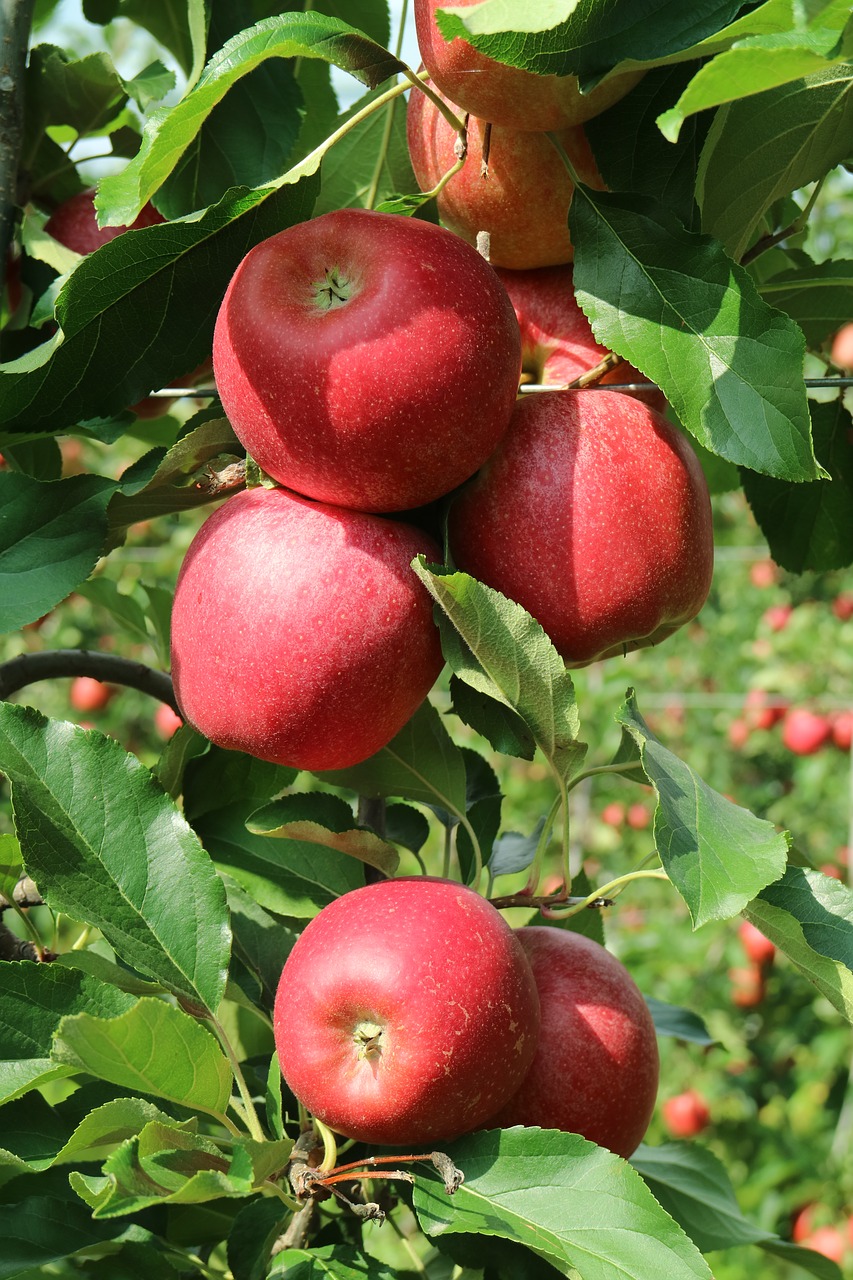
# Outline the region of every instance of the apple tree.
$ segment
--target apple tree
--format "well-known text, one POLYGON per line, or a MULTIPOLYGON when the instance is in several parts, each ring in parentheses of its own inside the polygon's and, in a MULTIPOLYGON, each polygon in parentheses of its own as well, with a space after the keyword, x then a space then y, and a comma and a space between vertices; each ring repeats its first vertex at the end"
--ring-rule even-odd
MULTIPOLYGON (((75 28, 51 0, 8 0, 0 15, 0 624, 0 1277, 392 1277, 708 1278, 707 1253, 749 1245, 777 1275, 841 1276, 833 1260, 742 1214, 729 1172, 700 1141, 597 1145, 559 1100, 570 1065, 537 1066, 537 1108, 518 1107, 507 1027, 474 1040, 452 1126, 437 1090, 421 1128, 384 1124, 397 1101, 379 1069, 394 1040, 365 1004, 358 1016, 359 1087, 375 1089, 376 1129, 324 1120, 275 1048, 311 1052, 313 996, 360 972, 394 1004, 408 971, 429 974, 432 1023, 397 998, 411 1086, 444 1010, 462 1035, 470 990, 489 975, 464 913, 430 927, 417 893, 424 874, 481 896, 477 910, 594 958, 636 888, 653 881, 686 918, 648 920, 651 953, 665 970, 673 930, 744 920, 844 1017, 853 1021, 853 894, 812 864, 808 829, 784 831, 714 789, 651 728, 629 676, 609 708, 616 749, 587 715, 572 672, 594 660, 616 672, 627 649, 659 642, 695 616, 709 590, 712 499, 742 489, 776 564, 793 575, 853 565, 850 359, 837 335, 853 317, 853 263, 808 252, 810 228, 853 159, 853 23, 846 0, 717 0, 701 7, 629 0, 416 5, 425 73, 403 59, 401 8, 380 0, 314 0, 285 13, 263 0, 86 0, 75 28), (329 464, 316 415, 321 374, 299 380, 326 340, 311 313, 282 338, 276 285, 254 289, 221 339, 225 293, 255 247, 353 221, 367 243, 347 269, 323 259, 311 305, 341 332, 348 373, 335 430, 360 424, 375 393, 428 407, 329 464), (576 522, 577 561, 606 612, 608 573, 626 565, 647 584, 624 600, 616 638, 592 621, 582 654, 521 601, 528 581, 563 582, 550 532, 576 522), (581 784, 612 775, 654 802, 646 856, 599 872, 571 836, 581 784), (384 458, 416 498, 343 504, 253 455, 274 403, 275 433, 302 421, 302 450, 342 491, 364 493, 384 458), (103 686, 131 688, 172 717, 154 758, 84 723, 104 702, 103 686), (416 293, 409 235, 468 256, 458 280, 437 260, 435 316, 413 343, 398 313, 416 293), (542 466, 525 517, 514 515, 541 444, 523 444, 521 471, 510 471, 498 439, 546 407, 558 425, 548 446, 563 505, 545 494, 542 466), (491 544, 528 557, 511 592, 483 553, 469 573, 452 531, 484 541, 479 491, 500 471, 491 544), (508 780, 537 765, 548 797, 522 833, 501 818, 508 780), (360 891, 400 880, 402 916, 392 930, 347 923, 360 891), (555 313, 578 339, 550 369, 533 271, 548 271, 555 313), (297 747, 273 745, 264 702, 271 682, 302 708, 297 747), (463 360, 450 317, 487 314, 467 296, 477 280, 498 308, 463 360), (103 682, 78 688, 75 722, 39 710, 38 690, 72 679, 103 682), (393 335, 376 358, 356 305, 382 270, 378 328, 393 335), (620 450, 564 460, 576 418, 599 444, 624 419, 620 450), (477 405, 503 398, 506 420, 475 458, 477 405), (477 1067, 498 1093, 469 1126, 456 1115, 477 1086, 477 1067), (656 459, 661 440, 690 479, 666 483, 656 459), (230 362, 237 347, 253 367, 236 399, 230 362), (139 529, 154 530, 159 554, 140 570, 139 529), (458 439, 429 446, 457 409, 465 401, 458 439), (314 954, 296 998, 288 958, 314 954), (276 508, 282 521, 240 525, 241 514, 276 508), (112 620, 102 644, 85 615, 112 620), (468 80, 488 96, 466 107, 468 80), (588 499, 605 522, 581 523, 588 499)), ((642 1059, 620 1068, 619 1128, 643 1133, 658 1076, 647 1034, 642 1059)), ((661 1036, 707 1044, 702 1014, 644 993, 640 1014, 661 1036)), ((612 1132, 611 1078, 578 1049, 573 1068, 612 1132)), ((537 968, 543 1047, 549 961, 537 968)), ((504 976, 476 1016, 489 1028, 504 976)), ((522 947, 511 937, 512 963, 532 982, 522 947)), ((331 1049, 306 1068, 312 1080, 328 1071, 331 1049)))

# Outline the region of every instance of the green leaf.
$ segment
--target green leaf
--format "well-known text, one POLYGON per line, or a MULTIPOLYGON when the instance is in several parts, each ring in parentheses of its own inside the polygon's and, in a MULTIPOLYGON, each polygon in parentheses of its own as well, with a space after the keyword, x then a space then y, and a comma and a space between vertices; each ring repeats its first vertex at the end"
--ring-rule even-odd
POLYGON ((782 567, 794 573, 839 569, 853 563, 853 454, 850 447, 850 415, 839 398, 827 404, 811 403, 811 408, 816 456, 830 478, 803 485, 797 485, 744 471, 742 475, 744 491, 754 515, 768 543, 772 557, 782 567))
POLYGON ((12 631, 43 616, 90 575, 102 552, 107 533, 106 508, 116 483, 91 474, 43 483, 20 473, 0 470, 0 508, 4 513, 0 534, 0 631, 12 631))
POLYGON ((458 817, 465 813, 466 781, 463 756, 446 731, 437 710, 426 700, 411 719, 387 746, 361 764, 345 770, 325 772, 317 776, 322 780, 365 796, 396 796, 439 807, 458 817))
POLYGON ((677 0, 652 0, 639 8, 634 0, 614 0, 606 6, 587 0, 527 0, 523 8, 497 0, 458 9, 448 3, 438 12, 438 25, 445 38, 461 37, 489 56, 540 74, 577 74, 587 88, 611 68, 626 59, 657 63, 674 54, 687 56, 699 42, 720 32, 742 7, 736 0, 714 0, 701 6, 683 5, 677 0), (548 31, 547 40, 526 34, 548 31))
POLYGON ((715 1039, 710 1035, 702 1018, 691 1010, 663 1002, 653 997, 646 996, 645 999, 653 1018, 657 1034, 708 1047, 716 1043, 715 1039))
POLYGON ((765 888, 744 910, 744 915, 781 949, 801 971, 848 1020, 853 1022, 853 893, 844 884, 819 872, 789 866, 781 879, 765 888))
POLYGON ((827 30, 747 38, 702 66, 675 105, 658 118, 659 128, 669 141, 676 142, 683 120, 691 114, 735 101, 746 106, 751 97, 783 87, 812 75, 820 76, 826 73, 826 60, 839 46, 838 32, 827 30))
POLYGON ((53 1038, 52 1060, 133 1091, 142 1092, 220 1117, 228 1106, 233 1082, 231 1069, 215 1038, 206 1028, 183 1011, 155 997, 142 997, 125 1013, 113 1018, 96 1017, 86 1012, 63 1017, 53 1038))
POLYGON ((367 1257, 349 1247, 335 1244, 316 1247, 288 1249, 276 1255, 271 1268, 265 1274, 268 1280, 314 1280, 393 1280, 400 1274, 374 1258, 367 1257))
POLYGON ((280 1234, 288 1214, 287 1208, 278 1199, 256 1197, 238 1210, 228 1235, 227 1246, 227 1262, 234 1280, 266 1280, 273 1245, 280 1234))
POLYGON ((590 320, 597 340, 626 358, 660 386, 685 428, 711 451, 750 469, 792 480, 808 480, 821 475, 812 451, 806 394, 802 374, 804 343, 800 330, 786 317, 764 304, 748 272, 733 263, 714 240, 686 231, 661 203, 650 197, 594 192, 583 185, 576 187, 569 214, 575 253, 574 282, 577 299, 590 320))
POLYGON ((510 874, 516 874, 530 866, 534 858, 545 821, 543 816, 529 836, 518 832, 504 832, 495 842, 489 866, 494 876, 510 874))
POLYGON ((399 803, 387 805, 385 811, 385 834, 395 843, 418 854, 429 837, 430 828, 428 820, 422 812, 405 804, 399 803))
POLYGON ((333 795, 317 792, 285 796, 253 812, 245 823, 250 833, 324 846, 356 859, 379 870, 387 876, 393 876, 399 864, 399 855, 394 846, 371 831, 357 826, 352 810, 344 800, 333 795))
POLYGON ((532 733, 521 717, 501 701, 475 689, 455 675, 451 675, 450 684, 453 711, 462 722, 481 734, 496 751, 531 761, 535 753, 536 743, 532 733))
POLYGON ((84 0, 83 9, 85 17, 91 22, 106 24, 119 17, 125 18, 149 31, 158 41, 173 54, 191 81, 195 78, 204 56, 204 32, 205 24, 203 0, 157 0, 156 4, 150 0, 84 0))
POLYGON ((218 417, 204 422, 183 436, 162 455, 153 472, 142 487, 122 484, 111 500, 107 513, 110 542, 114 545, 123 538, 125 531, 135 523, 180 511, 193 509, 209 503, 216 497, 207 489, 197 487, 196 480, 207 480, 209 465, 218 470, 243 458, 245 453, 226 418, 218 417))
POLYGON ((124 630, 147 644, 152 644, 152 638, 148 628, 146 610, 138 597, 134 594, 120 591, 117 584, 104 576, 99 576, 79 585, 76 589, 76 593, 107 612, 124 630))
POLYGON ((160 224, 124 233, 84 258, 64 283, 55 308, 60 330, 46 343, 0 369, 0 418, 6 432, 60 431, 83 420, 110 416, 192 369, 210 354, 214 322, 227 284, 243 257, 256 243, 309 216, 318 180, 308 165, 282 187, 232 191, 196 220, 160 224), (139 315, 147 317, 142 333, 139 315))
POLYGON ((293 783, 298 774, 296 770, 257 759, 247 754, 211 746, 204 756, 194 760, 188 765, 184 782, 184 810, 191 823, 203 815, 217 810, 240 806, 244 816, 271 799, 293 783))
POLYGON ((66 1068, 57 1066, 49 1060, 52 1037, 62 1017, 67 1013, 85 1012, 110 1017, 133 1007, 133 998, 94 978, 56 965, 2 961, 0 965, 0 1102, 7 1102, 49 1079, 70 1074, 66 1068))
POLYGON ((851 309, 850 299, 853 288, 853 259, 828 260, 817 264, 804 256, 801 265, 778 272, 762 282, 759 287, 762 296, 768 304, 788 314, 804 332, 809 346, 817 351, 849 318, 851 309))
POLYGON ((3 1110, 3 1129, 0 1164, 26 1172, 39 1172, 57 1163, 96 1159, 97 1155, 136 1134, 152 1120, 169 1121, 169 1117, 155 1106, 138 1098, 116 1098, 94 1107, 78 1122, 79 1109, 94 1094, 103 1095, 103 1085, 85 1085, 67 1100, 52 1108, 37 1094, 7 1105, 3 1110))
MULTIPOLYGON (((214 203, 232 186, 258 187, 274 179, 285 170, 300 128, 301 95, 295 81, 293 64, 280 59, 263 63, 233 85, 224 101, 219 102, 211 111, 157 194, 157 206, 170 219, 214 203)), ((253 22, 249 0, 231 1, 227 5, 211 5, 207 52, 214 53, 229 39, 253 22)))
POLYGON ((19 1277, 31 1277, 36 1269, 72 1256, 78 1252, 98 1246, 122 1233, 126 1224, 94 1222, 87 1207, 43 1196, 33 1196, 8 1205, 0 1205, 0 1237, 3 1241, 3 1249, 0 1255, 0 1280, 15 1280, 19 1277))
POLYGON ((262 993, 264 1007, 271 1011, 283 966, 298 936, 279 919, 269 914, 236 882, 226 876, 225 881, 234 939, 232 952, 256 978, 262 993))
POLYGON ((438 1182, 417 1180, 413 1204, 423 1230, 432 1238, 447 1232, 483 1233, 517 1241, 548 1261, 562 1275, 592 1280, 653 1280, 710 1277, 710 1271, 695 1247, 655 1200, 644 1183, 625 1161, 575 1135, 549 1130, 518 1128, 478 1134, 450 1145, 448 1155, 465 1174, 465 1182, 451 1199, 438 1182))
POLYGON ((278 841, 250 833, 245 826, 245 809, 242 803, 225 808, 218 808, 194 820, 195 829, 218 868, 238 882, 263 908, 285 916, 301 919, 311 918, 326 903, 364 883, 363 867, 356 860, 319 845, 296 840, 278 841))
POLYGON ((44 898, 54 909, 98 927, 119 955, 137 969, 174 991, 215 1011, 224 991, 230 942, 224 888, 194 833, 147 769, 112 738, 65 723, 50 721, 29 707, 0 704, 0 767, 11 783, 16 824, 27 871, 35 879, 44 898))
MULTIPOLYGON (((384 211, 414 213, 424 202, 424 196, 419 192, 409 156, 406 132, 406 101, 401 97, 393 99, 379 111, 375 111, 337 142, 324 159, 321 172, 322 184, 315 208, 315 216, 339 208, 380 208, 384 211), (386 197, 407 192, 404 200, 413 202, 411 207, 389 209, 386 197)), ((336 123, 337 128, 377 98, 383 90, 376 90, 361 97, 336 123)))
POLYGON ((442 611, 439 617, 444 655, 455 675, 477 691, 501 702, 524 720, 540 750, 560 777, 567 778, 579 769, 587 747, 577 739, 580 725, 571 676, 541 626, 516 603, 464 573, 429 569, 420 556, 412 566, 442 611))
POLYGON ((711 920, 732 918, 764 888, 783 873, 787 859, 788 837, 777 833, 772 823, 757 817, 716 792, 655 738, 638 711, 630 689, 625 703, 617 714, 617 722, 630 732, 640 748, 643 770, 659 797, 654 826, 655 843, 668 876, 686 902, 695 928, 711 920))
POLYGON ((56 46, 46 44, 37 46, 31 51, 28 75, 28 104, 44 127, 51 125, 66 125, 82 136, 99 133, 118 115, 128 100, 128 94, 108 54, 100 52, 89 54, 78 60, 56 46))
POLYGON ((10 903, 13 901, 13 892, 23 872, 22 856, 19 843, 12 834, 5 833, 0 836, 0 896, 10 903))
POLYGON ((345 22, 316 13, 286 13, 263 20, 234 36, 210 59, 196 83, 176 106, 155 111, 147 120, 139 153, 120 174, 105 176, 100 185, 96 205, 111 225, 126 225, 133 221, 139 210, 168 177, 215 106, 233 85, 269 58, 320 58, 344 69, 371 88, 403 70, 403 63, 345 22))
POLYGON ((715 116, 702 152, 697 175, 697 199, 702 211, 702 229, 722 241, 733 258, 740 258, 752 241, 763 215, 778 198, 810 183, 850 156, 849 140, 853 129, 853 69, 849 64, 833 67, 719 109, 715 116))

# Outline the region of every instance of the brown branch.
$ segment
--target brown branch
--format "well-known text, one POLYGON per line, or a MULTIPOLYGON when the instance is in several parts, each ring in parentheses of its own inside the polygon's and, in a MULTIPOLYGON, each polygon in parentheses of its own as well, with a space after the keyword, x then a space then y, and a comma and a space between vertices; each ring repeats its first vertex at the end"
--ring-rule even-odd
POLYGON ((582 389, 599 382, 607 373, 624 362, 622 357, 612 352, 607 352, 598 364, 581 375, 576 379, 567 384, 566 389, 582 389))
POLYGON ((23 137, 24 89, 27 49, 36 0, 5 0, 0 7, 0 295, 4 289, 7 254, 12 238, 16 206, 19 202, 18 195, 20 155, 23 137))
POLYGON ((0 666, 0 700, 5 700, 12 694, 40 680, 82 676, 89 676, 107 683, 117 684, 136 689, 165 703, 180 714, 175 698, 171 679, 168 674, 154 669, 140 662, 115 655, 80 649, 68 649, 22 654, 0 666))
POLYGON ((210 463, 204 468, 194 482, 194 489, 212 497, 218 497, 246 487, 246 460, 239 460, 217 469, 210 463))

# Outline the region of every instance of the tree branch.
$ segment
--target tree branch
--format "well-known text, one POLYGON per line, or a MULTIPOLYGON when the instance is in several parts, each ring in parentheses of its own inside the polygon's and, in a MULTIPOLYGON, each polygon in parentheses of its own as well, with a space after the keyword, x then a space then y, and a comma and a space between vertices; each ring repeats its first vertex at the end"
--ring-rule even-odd
POLYGON ((0 665, 0 700, 5 700, 13 693, 41 680, 81 676, 89 676, 102 681, 134 688, 167 704, 180 715, 170 676, 135 660, 93 651, 69 649, 24 654, 0 665))
POLYGON ((0 294, 5 286, 7 252, 12 239, 15 211, 18 200, 18 174, 23 132, 24 102, 24 82, 28 42, 36 0, 3 0, 0 4, 0 294))

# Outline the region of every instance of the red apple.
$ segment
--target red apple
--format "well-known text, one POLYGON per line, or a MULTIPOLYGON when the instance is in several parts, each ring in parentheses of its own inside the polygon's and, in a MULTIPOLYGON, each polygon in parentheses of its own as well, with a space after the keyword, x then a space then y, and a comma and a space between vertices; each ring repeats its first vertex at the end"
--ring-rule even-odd
MULTIPOLYGON (((462 169, 452 177, 436 198, 441 222, 473 246, 480 230, 490 233, 489 258, 494 266, 516 268, 539 267, 570 262, 573 256, 567 221, 574 186, 558 152, 545 133, 524 133, 502 127, 492 126, 487 171, 483 170, 484 121, 471 117, 468 122, 468 156, 462 169)), ((411 92, 407 116, 408 148, 415 176, 422 191, 431 191, 454 164, 457 135, 435 104, 420 92, 411 92)), ((577 126, 560 131, 559 138, 581 179, 599 190, 603 185, 583 129, 577 126)))
POLYGON ((446 230, 416 219, 346 208, 287 229, 252 248, 232 277, 216 322, 213 365, 223 405, 241 442, 263 470, 288 488, 322 501, 369 511, 404 510, 426 504, 465 481, 491 453, 508 425, 517 392, 520 366, 520 341, 515 313, 493 270, 476 251, 446 230))
POLYGON ((844 325, 837 331, 832 342, 830 359, 836 367, 846 370, 853 370, 853 322, 844 325))
MULTIPOLYGON (((596 342, 589 322, 575 299, 573 284, 573 269, 569 266, 556 266, 523 271, 498 270, 498 274, 512 301, 520 326, 522 345, 522 370, 533 382, 555 386, 569 383, 596 366, 607 352, 607 348, 596 342)), ((641 382, 646 380, 643 374, 629 364, 623 363, 604 375, 600 384, 641 382)), ((630 393, 662 412, 666 406, 665 396, 657 390, 630 393)))
POLYGON ((275 1001, 274 1028, 280 1067, 289 1087, 306 1108, 335 1131, 363 1142, 413 1146, 447 1140, 481 1126, 516 1090, 533 1060, 539 1032, 539 1005, 534 979, 521 944, 495 908, 472 890, 447 880, 418 877, 384 881, 347 893, 324 908, 305 928, 284 965, 275 1001))
POLYGON ((740 1008, 754 1008, 763 1002, 766 996, 766 982, 763 970, 757 965, 750 965, 745 967, 735 967, 728 970, 728 975, 732 985, 731 1003, 740 1008))
POLYGON ((769 607, 762 616, 764 621, 771 631, 778 632, 784 630, 788 623, 792 614, 793 610, 792 606, 788 604, 780 604, 769 607))
POLYGON ((803 1247, 811 1249, 829 1258, 837 1263, 842 1261, 847 1249, 847 1243, 842 1232, 835 1227, 828 1225, 824 1225, 816 1228, 800 1242, 803 1247))
POLYGON ((846 621, 853 616, 853 593, 847 592, 841 592, 834 600, 832 606, 834 615, 841 621, 846 621))
POLYGON ((750 580, 752 585, 760 589, 766 589, 776 584, 779 576, 777 567, 771 559, 764 559, 753 562, 750 569, 750 580))
POLYGON ((70 685, 69 700, 71 705, 76 711, 87 712, 103 709, 111 699, 114 693, 114 689, 97 679, 85 675, 74 679, 70 685))
POLYGON ((813 1201, 799 1208, 794 1215, 791 1226, 791 1239, 796 1243, 802 1243, 811 1232, 814 1225, 813 1221, 815 1211, 818 1206, 813 1201))
POLYGON ((748 959, 761 967, 766 967, 772 964, 776 953, 776 948, 773 942, 764 935, 757 927, 747 920, 742 920, 739 926, 738 933, 741 944, 748 959))
MULTIPOLYGON (((542 76, 504 65, 478 52, 464 39, 456 38, 447 43, 438 28, 435 16, 436 9, 447 7, 448 0, 415 0, 414 9, 418 44, 423 63, 436 87, 468 112, 483 119, 520 130, 556 130, 590 119, 624 96, 641 77, 641 73, 622 74, 611 79, 582 96, 575 76, 542 76)), ((457 8, 473 4, 478 0, 455 0, 457 8)))
POLYGON ((456 566, 521 604, 543 627, 568 664, 577 666, 660 642, 697 614, 708 594, 713 568, 713 538, 710 502, 704 475, 688 440, 660 415, 628 395, 606 391, 535 394, 520 401, 505 440, 470 486, 454 502, 450 516, 450 544, 456 566))
POLYGON ((615 827, 619 827, 625 822, 625 806, 618 802, 611 802, 605 806, 600 815, 602 822, 607 825, 615 827))
POLYGON ((641 803, 636 803, 629 806, 626 815, 626 821, 628 826, 635 830, 643 830, 648 828, 652 820, 652 816, 647 807, 641 803))
POLYGON ((831 723, 827 718, 806 708, 793 708, 787 712, 782 727, 782 740, 787 749, 798 755, 808 755, 816 753, 829 739, 831 732, 831 723))
POLYGON ((430 537, 400 522, 308 501, 285 490, 259 487, 232 496, 202 526, 188 550, 178 578, 172 617, 172 666, 176 698, 185 719, 214 742, 274 762, 308 770, 340 769, 361 761, 385 745, 415 712, 437 677, 443 661, 429 597, 409 566, 419 552, 434 562, 441 555, 430 537))
POLYGON ((833 743, 842 750, 849 751, 853 742, 853 711, 844 711, 833 715, 831 723, 831 733, 833 743))
POLYGON ((830 863, 820 865, 819 870, 825 875, 838 880, 843 880, 842 870, 837 865, 830 863))
POLYGON ((577 1133, 627 1158, 642 1140, 654 1109, 659 1076, 659 1059, 654 1024, 643 996, 622 964, 600 944, 582 935, 558 928, 533 926, 519 929, 516 933, 529 959, 539 994, 541 1026, 536 1057, 516 1094, 490 1119, 489 1127, 535 1126, 577 1133))
POLYGON ((171 738, 174 734, 184 723, 181 717, 167 703, 160 703, 154 715, 154 724, 159 734, 166 739, 171 738))
POLYGON ((744 747, 750 736, 751 728, 749 724, 744 718, 739 717, 730 722, 727 732, 728 741, 735 750, 740 750, 744 747))
POLYGON ((94 251, 128 230, 134 230, 164 222, 163 217, 150 203, 146 204, 131 225, 99 227, 94 205, 95 189, 87 189, 61 203, 53 212, 45 225, 45 230, 62 244, 80 254, 85 255, 94 251))
POLYGON ((707 1128, 711 1121, 711 1112, 705 1099, 696 1090, 689 1090, 664 1100, 661 1107, 662 1120, 670 1135, 676 1138, 687 1138, 696 1136, 707 1128))
POLYGON ((787 708, 787 702, 776 695, 772 695, 763 689, 753 688, 748 691, 744 700, 744 719, 750 729, 757 729, 768 730, 784 718, 787 708))

